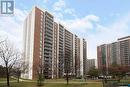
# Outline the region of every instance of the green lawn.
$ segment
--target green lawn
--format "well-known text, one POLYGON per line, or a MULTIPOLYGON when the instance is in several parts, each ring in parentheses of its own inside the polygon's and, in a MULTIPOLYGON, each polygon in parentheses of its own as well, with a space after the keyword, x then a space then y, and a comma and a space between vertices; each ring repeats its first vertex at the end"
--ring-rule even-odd
MULTIPOLYGON (((6 81, 6 78, 0 78, 0 81, 6 81)), ((10 78, 11 81, 14 81, 16 79, 10 78)))
MULTIPOLYGON (((87 81, 87 83, 82 80, 71 80, 69 81, 69 85, 66 85, 66 81, 63 79, 54 79, 56 80, 53 79, 51 80, 45 80, 44 86, 39 86, 42 87, 102 87, 102 83, 96 80, 97 81, 87 81)), ((30 82, 30 80, 27 82, 22 82, 18 83, 13 81, 14 82, 10 82, 11 87, 38 87, 36 81, 35 81, 30 82)), ((6 81, 2 81, 4 80, 0 81, 0 87, 6 87, 6 81)))
MULTIPOLYGON (((102 84, 100 83, 86 83, 88 84, 82 83, 71 83, 68 85, 67 85, 64 83, 45 83, 44 86, 41 87, 102 87, 102 84)), ((36 83, 34 82, 22 82, 18 83, 12 82, 11 85, 11 87, 38 87, 36 83)), ((6 87, 6 84, 4 83, 0 83, 0 87, 6 87)))
MULTIPOLYGON (((64 79, 49 79, 44 81, 44 86, 39 86, 42 87, 102 87, 102 81, 100 80, 86 80, 86 82, 83 80, 79 79, 69 80, 69 85, 66 85, 66 80, 64 79)), ((11 87, 38 87, 37 84, 38 83, 34 80, 25 80, 19 83, 17 83, 17 81, 13 79, 12 78, 10 83, 11 87)), ((0 87, 6 87, 6 79, 4 78, 0 78, 0 87)), ((126 83, 124 82, 129 83, 130 83, 130 80, 121 80, 121 84, 122 82, 126 83)), ((108 83, 110 82, 109 80, 108 83)))
MULTIPOLYGON (((100 80, 86 80, 86 82, 83 80, 79 79, 69 80, 69 85, 66 85, 66 80, 64 79, 49 79, 44 81, 44 86, 39 86, 42 87, 102 87, 102 81, 100 80)), ((13 79, 9 80, 12 81, 10 83, 11 87, 38 87, 37 84, 38 83, 34 80, 24 80, 23 82, 17 83, 17 81, 13 79)), ((6 87, 6 78, 0 78, 0 87, 6 87)), ((121 82, 125 82, 130 83, 130 80, 121 80, 121 82)))

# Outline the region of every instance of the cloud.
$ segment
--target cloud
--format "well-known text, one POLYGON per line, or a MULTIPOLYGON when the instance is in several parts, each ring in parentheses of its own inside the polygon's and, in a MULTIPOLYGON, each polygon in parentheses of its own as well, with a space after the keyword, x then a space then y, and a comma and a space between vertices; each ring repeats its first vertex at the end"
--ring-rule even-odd
POLYGON ((75 18, 71 20, 67 19, 69 20, 61 20, 64 25, 71 31, 76 33, 83 34, 83 33, 86 34, 87 32, 87 30, 95 28, 94 27, 94 23, 100 22, 99 21, 99 17, 94 15, 88 15, 82 18, 75 18))
MULTIPOLYGON (((55 15, 56 19, 60 20, 59 19, 61 20, 61 15, 65 15, 64 16, 64 17, 68 15, 71 17, 75 17, 76 18, 77 17, 76 12, 74 8, 72 8, 66 4, 65 0, 59 0, 53 4, 52 7, 53 11, 51 12, 55 15)), ((62 17, 63 20, 63 16, 62 17)))
POLYGON ((54 21, 61 22, 59 21, 63 20, 63 14, 60 12, 56 13, 58 12, 51 12, 57 17, 53 18, 56 20, 54 21))
POLYGON ((121 17, 117 17, 119 18, 115 20, 116 21, 110 23, 109 25, 104 23, 101 23, 101 21, 102 17, 101 19, 100 17, 93 14, 84 16, 84 17, 81 18, 77 17, 79 18, 67 19, 59 19, 60 22, 68 29, 75 34, 77 34, 79 37, 84 38, 87 40, 88 57, 89 58, 97 58, 97 46, 103 44, 111 43, 112 42, 117 41, 118 38, 123 37, 129 35, 129 32, 127 31, 130 31, 129 29, 130 25, 130 13, 128 13, 121 17))
POLYGON ((66 4, 64 0, 60 0, 56 2, 53 4, 54 11, 55 10, 56 11, 60 11, 67 6, 66 5, 66 4))
POLYGON ((107 26, 105 26, 98 24, 96 30, 98 31, 97 34, 100 34, 98 35, 104 39, 103 41, 108 43, 109 42, 116 41, 116 39, 124 36, 129 34, 127 31, 129 30, 130 20, 130 14, 127 14, 125 15, 114 21, 114 22, 107 26), (104 36, 106 37, 103 37, 104 36))
POLYGON ((68 19, 64 19, 60 18, 60 17, 64 16, 61 14, 61 15, 57 20, 67 28, 65 29, 67 29, 73 33, 74 34, 78 35, 78 37, 83 38, 85 38, 87 42, 88 48, 87 46, 88 52, 88 57, 91 58, 96 58, 96 48, 97 44, 95 44, 95 39, 99 37, 94 35, 93 37, 90 36, 92 35, 88 32, 92 30, 92 32, 94 28, 99 27, 100 19, 99 17, 93 14, 84 16, 85 17, 79 18, 68 19))
POLYGON ((66 8, 64 11, 64 13, 69 14, 74 17, 77 17, 75 10, 76 9, 70 8, 66 8))
POLYGON ((0 36, 2 37, 6 37, 14 43, 16 47, 21 49, 22 48, 22 44, 23 30, 23 20, 24 20, 27 13, 27 11, 21 10, 16 8, 15 11, 14 16, 6 16, 8 17, 1 16, 0 19, 0 36))
POLYGON ((99 17, 98 17, 94 15, 90 15, 86 16, 84 18, 78 19, 73 20, 70 24, 71 24, 69 27, 69 28, 74 29, 84 29, 85 30, 94 28, 93 27, 93 22, 98 22, 99 21, 99 17))
POLYGON ((44 3, 46 3, 50 0, 43 0, 44 3))
POLYGON ((130 35, 128 31, 129 31, 130 23, 130 13, 127 14, 123 16, 118 19, 117 19, 109 25, 105 26, 102 24, 97 23, 96 25, 97 25, 94 30, 95 32, 96 30, 96 32, 92 34, 93 33, 89 33, 89 30, 86 37, 88 41, 88 57, 92 57, 97 58, 97 47, 98 45, 111 43, 117 41, 118 38, 124 37, 130 35))
POLYGON ((14 16, 16 17, 17 21, 22 22, 23 22, 23 21, 25 18, 28 12, 25 10, 21 10, 16 8, 15 11, 15 15, 14 16))
MULTIPOLYGON (((108 25, 105 23, 101 22, 102 18, 94 14, 88 14, 83 17, 78 17, 78 16, 75 9, 67 5, 69 4, 66 4, 65 0, 59 0, 53 4, 52 7, 52 13, 54 13, 55 20, 59 21, 60 22, 72 32, 80 37, 84 37, 87 41, 88 57, 91 58, 96 58, 96 51, 97 45, 100 45, 106 43, 110 43, 117 40, 117 38, 118 38, 129 35, 130 29, 129 31, 130 23, 130 13, 127 14, 123 16, 115 17, 119 19, 117 19, 113 22, 112 22, 108 25), (72 18, 67 18, 70 17, 72 18)), ((23 26, 23 21, 25 18, 28 12, 23 10, 19 9, 16 8, 14 17, 0 17, 0 36, 9 36, 7 37, 13 41, 18 47, 22 48, 23 26)), ((43 0, 44 2, 45 3, 46 3, 50 0, 43 0)))
POLYGON ((52 13, 54 14, 56 22, 58 22, 62 24, 68 29, 73 32, 78 33, 84 33, 84 34, 86 33, 88 29, 92 29, 94 27, 94 23, 99 21, 99 17, 95 15, 91 14, 93 15, 86 15, 85 17, 79 18, 77 14, 76 13, 75 9, 74 8, 70 8, 66 3, 65 0, 59 0, 53 4, 53 11, 52 13), (70 19, 64 18, 65 16, 69 17, 68 16, 72 18, 70 19), (79 30, 80 28, 80 32, 79 30))
MULTIPOLYGON (((80 16, 79 18, 74 8, 70 8, 66 3, 65 0, 58 0, 58 1, 54 3, 52 7, 53 7, 53 13, 55 17, 55 21, 56 21, 62 24, 68 29, 75 34, 79 36, 77 37, 84 38, 87 40, 88 43, 88 38, 89 40, 88 35, 89 35, 88 31, 93 29, 94 27, 95 29, 95 24, 99 24, 98 23, 100 20, 101 19, 97 16, 93 14, 87 15, 83 17, 80 18, 80 16), (66 18, 65 17, 64 19, 65 15, 67 18, 68 16, 73 18, 70 19, 66 18)), ((93 54, 92 52, 92 51, 88 54, 92 59, 92 57, 95 58, 95 57, 95 53, 94 54, 94 55, 90 55, 93 54)), ((94 48, 90 45, 91 48, 89 49, 93 48, 94 51, 93 52, 95 52, 96 52, 96 46, 97 45, 93 44, 95 48, 94 48)))

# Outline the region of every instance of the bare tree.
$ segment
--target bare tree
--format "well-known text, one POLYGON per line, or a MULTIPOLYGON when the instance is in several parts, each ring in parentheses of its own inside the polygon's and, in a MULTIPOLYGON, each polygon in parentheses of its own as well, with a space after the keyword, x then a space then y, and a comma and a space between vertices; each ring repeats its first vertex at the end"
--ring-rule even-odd
POLYGON ((6 78, 6 71, 4 66, 0 65, 0 78, 6 78))
POLYGON ((0 41, 0 44, 4 42, 5 41, 0 41))
POLYGON ((66 76, 67 85, 69 85, 69 73, 67 69, 66 76))
POLYGON ((2 39, 2 41, 0 36, 0 44, 4 42, 6 40, 2 39))
POLYGON ((11 70, 14 65, 19 57, 19 53, 18 50, 17 50, 10 44, 8 40, 6 40, 1 43, 0 44, 0 58, 2 59, 6 69, 7 85, 9 87, 10 86, 9 79, 11 70))
POLYGON ((69 80, 70 74, 69 76, 70 72, 70 68, 71 70, 70 65, 70 59, 69 61, 70 56, 70 52, 68 52, 66 53, 65 62, 65 67, 64 65, 65 69, 65 76, 67 84, 68 86, 69 84, 69 80))
POLYGON ((39 64, 39 65, 36 70, 37 70, 37 85, 40 86, 45 85, 43 84, 44 78, 44 69, 42 64, 39 64))
MULTIPOLYGON (((21 57, 18 61, 17 60, 13 68, 14 73, 13 74, 17 77, 17 81, 19 84, 19 81, 21 74, 26 72, 27 74, 28 65, 24 60, 23 61, 21 57)), ((21 54, 21 56, 22 56, 22 55, 21 54)))

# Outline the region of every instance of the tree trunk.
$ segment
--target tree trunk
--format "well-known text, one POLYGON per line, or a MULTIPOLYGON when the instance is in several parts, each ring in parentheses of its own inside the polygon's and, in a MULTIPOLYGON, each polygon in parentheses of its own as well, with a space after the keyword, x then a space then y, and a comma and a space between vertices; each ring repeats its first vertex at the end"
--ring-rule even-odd
POLYGON ((17 83, 19 83, 19 78, 20 76, 18 74, 17 83))
POLYGON ((7 82, 7 87, 9 87, 10 86, 9 81, 9 72, 7 67, 6 66, 6 70, 7 82))
POLYGON ((118 83, 120 83, 120 77, 118 80, 118 83))
POLYGON ((67 86, 69 83, 69 79, 67 75, 67 86))
POLYGON ((19 83, 20 75, 21 75, 21 71, 19 70, 17 73, 17 83, 19 83))
POLYGON ((102 79, 103 87, 105 87, 104 79, 102 79))
POLYGON ((66 76, 67 84, 68 86, 69 82, 68 71, 67 72, 66 76))

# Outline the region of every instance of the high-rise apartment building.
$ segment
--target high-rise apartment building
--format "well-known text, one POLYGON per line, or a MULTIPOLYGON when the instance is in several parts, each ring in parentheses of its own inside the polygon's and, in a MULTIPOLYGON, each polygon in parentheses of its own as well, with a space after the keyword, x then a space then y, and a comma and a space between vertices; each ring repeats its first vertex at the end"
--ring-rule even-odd
POLYGON ((46 78, 52 78, 52 56, 53 40, 53 16, 49 13, 47 11, 43 11, 40 9, 36 7, 31 11, 31 12, 26 19, 24 23, 24 55, 25 59, 28 63, 29 64, 28 71, 30 71, 23 76, 26 78, 32 79, 36 78, 36 74, 38 70, 39 64, 44 64, 44 74, 46 78))
POLYGON ((120 64, 124 66, 130 66, 130 36, 126 36, 128 37, 119 38, 118 40, 119 46, 119 59, 120 57, 119 61, 120 59, 120 64))
POLYGON ((101 69, 104 67, 107 67, 107 45, 105 44, 102 45, 97 47, 97 56, 98 64, 98 68, 101 69))
POLYGON ((58 25, 55 21, 54 23, 54 27, 53 34, 53 56, 52 63, 52 67, 53 75, 52 73, 53 77, 54 78, 58 78, 59 76, 59 72, 58 74, 59 70, 59 30, 58 25))
POLYGON ((119 51, 118 46, 118 42, 114 42, 108 45, 110 45, 110 64, 119 64, 119 55, 118 57, 119 51))
POLYGON ((119 38, 117 42, 115 42, 108 44, 101 45, 97 47, 97 55, 98 63, 98 67, 100 70, 103 66, 108 67, 113 64, 116 64, 124 66, 130 66, 130 36, 126 36, 128 37, 119 38))
POLYGON ((40 9, 36 7, 34 7, 32 11, 30 13, 25 20, 24 25, 24 59, 28 65, 28 69, 26 73, 22 74, 22 77, 28 79, 33 79, 37 78, 37 74, 40 67, 44 68, 43 69, 42 71, 44 74, 45 78, 62 78, 67 73, 69 73, 69 75, 72 75, 77 77, 82 76, 85 74, 86 68, 85 69, 86 62, 83 62, 86 60, 87 56, 86 49, 86 44, 87 46, 85 39, 81 39, 81 40, 75 35, 70 32, 62 25, 55 22, 54 21, 54 17, 48 12, 40 9))
POLYGON ((73 34, 67 30, 65 28, 65 37, 64 41, 65 39, 64 44, 65 44, 64 53, 65 51, 64 60, 65 61, 64 66, 65 72, 63 73, 71 75, 73 74, 73 34))
POLYGON ((42 57, 44 56, 41 53, 43 49, 42 50, 43 46, 43 36, 41 36, 45 33, 42 32, 43 30, 41 26, 42 26, 41 17, 42 13, 41 15, 41 10, 37 8, 34 8, 30 13, 25 20, 24 25, 24 57, 26 62, 28 62, 28 72, 22 76, 25 78, 27 78, 32 79, 36 77, 35 75, 37 71, 35 68, 39 66, 37 65, 41 63, 39 63, 41 58, 42 57), (35 33, 36 32, 38 33, 35 33))
POLYGON ((59 25, 59 64, 58 62, 59 70, 59 78, 63 77, 64 75, 64 25, 63 27, 60 23, 59 25))
POLYGON ((76 76, 76 69, 75 71, 76 67, 76 63, 77 53, 77 48, 76 50, 77 46, 77 41, 76 43, 77 36, 73 34, 73 46, 72 44, 73 48, 72 50, 73 52, 73 57, 72 61, 73 59, 72 63, 73 61, 72 69, 73 67, 72 75, 75 76, 76 76))
POLYGON ((87 54, 86 56, 87 52, 86 50, 87 46, 86 48, 86 43, 85 39, 80 39, 80 76, 85 76, 86 74, 86 62, 87 56, 86 58, 87 54))
POLYGON ((45 25, 44 30, 45 28, 44 33, 45 31, 44 36, 44 44, 43 42, 44 48, 44 61, 43 59, 44 63, 44 74, 45 78, 52 78, 52 73, 53 75, 52 70, 52 65, 53 67, 52 62, 52 58, 53 54, 52 56, 53 44, 53 24, 54 22, 53 17, 50 13, 46 12, 45 12, 44 16, 45 14, 45 19, 44 20, 46 21, 42 22, 46 24, 44 25, 44 27, 45 25))
POLYGON ((87 59, 86 66, 86 73, 88 73, 91 68, 94 67, 95 67, 95 59, 87 59))
POLYGON ((81 68, 80 70, 81 66, 80 68, 80 40, 77 36, 76 38, 76 48, 74 49, 76 49, 75 62, 75 71, 76 77, 80 77, 81 74, 80 73, 81 68))
POLYGON ((86 76, 87 72, 86 74, 86 68, 87 70, 86 66, 87 54, 87 49, 86 51, 87 47, 87 41, 86 43, 85 39, 83 39, 83 76, 86 76))
POLYGON ((80 39, 80 76, 83 76, 84 75, 83 68, 83 39, 80 39))
POLYGON ((115 42, 108 44, 104 44, 97 47, 97 54, 98 64, 98 68, 104 67, 108 67, 112 65, 113 64, 119 64, 119 58, 118 53, 119 55, 118 51, 119 53, 118 49, 119 51, 118 47, 118 43, 116 42, 115 42))
POLYGON ((111 66, 111 61, 110 58, 111 60, 110 56, 111 58, 110 54, 111 56, 110 44, 106 44, 106 66, 107 68, 111 66))
POLYGON ((98 69, 100 69, 102 74, 107 74, 108 72, 108 68, 111 64, 110 63, 110 45, 106 44, 104 44, 97 47, 97 55, 98 65, 98 69))

